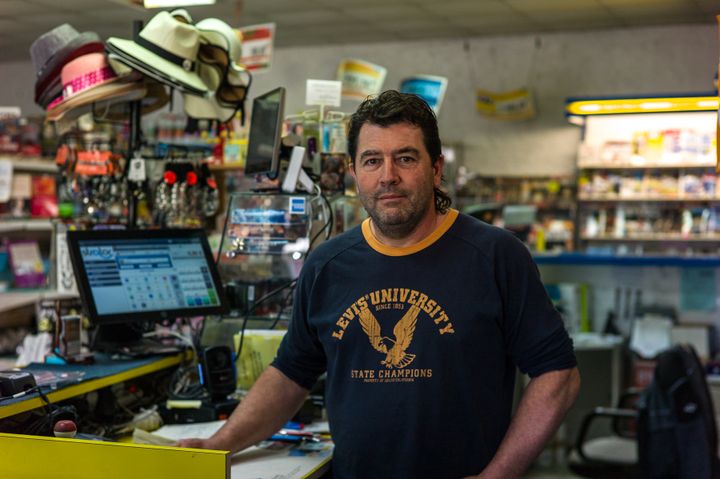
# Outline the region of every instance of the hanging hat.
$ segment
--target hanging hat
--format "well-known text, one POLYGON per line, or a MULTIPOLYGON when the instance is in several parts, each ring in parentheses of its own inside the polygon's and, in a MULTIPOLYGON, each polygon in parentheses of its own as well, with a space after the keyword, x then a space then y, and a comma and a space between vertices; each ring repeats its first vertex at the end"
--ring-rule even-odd
POLYGON ((208 89, 197 74, 196 65, 197 55, 199 44, 199 32, 196 27, 179 20, 166 10, 154 16, 133 40, 129 40, 112 37, 107 40, 108 51, 129 59, 156 73, 163 81, 176 82, 181 85, 184 91, 205 93, 208 89))
POLYGON ((157 82, 147 79, 136 82, 126 83, 122 90, 116 91, 117 95, 80 106, 63 113, 53 120, 57 133, 61 136, 74 128, 79 117, 86 114, 92 113, 94 119, 119 122, 126 121, 130 114, 130 103, 134 101, 140 101, 142 115, 158 110, 169 102, 169 97, 163 85, 157 82))
POLYGON ((229 121, 238 109, 242 108, 251 80, 250 74, 240 62, 242 51, 240 33, 221 20, 214 18, 208 18, 197 23, 196 27, 200 30, 201 40, 198 55, 198 73, 208 88, 208 94, 202 97, 190 94, 183 94, 185 111, 190 117, 217 119, 223 121, 229 121))
POLYGON ((143 97, 147 93, 145 88, 139 81, 142 77, 137 73, 120 77, 109 67, 104 53, 91 53, 79 57, 66 64, 61 70, 61 79, 63 86, 63 94, 61 99, 49 105, 47 115, 48 120, 55 121, 60 119, 69 112, 80 109, 73 114, 76 117, 91 110, 93 103, 120 98, 124 101, 132 101, 143 97))
POLYGON ((62 93, 62 86, 60 80, 60 73, 63 66, 68 62, 79 56, 94 52, 102 52, 104 47, 100 38, 95 32, 88 32, 80 33, 67 23, 59 26, 37 38, 30 47, 30 54, 36 72, 35 93, 35 102, 44 108, 62 93))

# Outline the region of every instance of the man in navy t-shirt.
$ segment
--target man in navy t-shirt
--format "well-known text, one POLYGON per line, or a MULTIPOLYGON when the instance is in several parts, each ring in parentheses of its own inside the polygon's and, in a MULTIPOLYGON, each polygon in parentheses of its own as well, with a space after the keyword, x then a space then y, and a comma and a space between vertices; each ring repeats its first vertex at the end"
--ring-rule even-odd
POLYGON ((539 274, 525 246, 507 232, 458 213, 440 187, 444 160, 435 115, 420 97, 388 91, 361 104, 349 123, 348 146, 359 196, 370 217, 361 225, 323 244, 310 255, 298 282, 291 324, 274 360, 221 430, 208 440, 183 440, 180 445, 237 451, 267 438, 295 414, 319 376, 327 371, 326 400, 329 422, 335 445, 332 474, 337 478, 519 478, 555 432, 579 391, 579 377, 571 341, 539 278, 539 274), (516 368, 531 377, 514 417, 511 413, 516 368))

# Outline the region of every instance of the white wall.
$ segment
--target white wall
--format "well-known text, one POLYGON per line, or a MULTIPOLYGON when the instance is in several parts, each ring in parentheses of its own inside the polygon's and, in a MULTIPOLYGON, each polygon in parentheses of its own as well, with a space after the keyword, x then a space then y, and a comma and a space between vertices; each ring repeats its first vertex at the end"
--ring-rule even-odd
MULTIPOLYGON (((338 62, 344 57, 358 57, 388 67, 385 88, 397 88, 402 77, 418 73, 442 75, 450 79, 447 95, 439 117, 443 141, 465 144, 464 163, 473 170, 487 174, 534 175, 572 173, 581 130, 566 123, 564 116, 564 99, 570 96, 585 96, 710 91, 718 60, 716 30, 713 25, 682 26, 622 29, 548 34, 474 38, 466 40, 444 40, 287 48, 277 49, 271 72, 256 77, 250 94, 256 95, 280 85, 288 87, 288 112, 303 110, 305 82, 307 78, 334 79, 338 62), (539 116, 533 120, 517 123, 494 122, 484 119, 475 110, 475 89, 479 87, 495 91, 510 90, 528 85, 536 95, 539 116)), ((0 63, 0 105, 20 105, 27 114, 41 112, 32 102, 32 65, 28 62, 0 63)), ((347 102, 342 109, 350 111, 358 104, 347 102)))

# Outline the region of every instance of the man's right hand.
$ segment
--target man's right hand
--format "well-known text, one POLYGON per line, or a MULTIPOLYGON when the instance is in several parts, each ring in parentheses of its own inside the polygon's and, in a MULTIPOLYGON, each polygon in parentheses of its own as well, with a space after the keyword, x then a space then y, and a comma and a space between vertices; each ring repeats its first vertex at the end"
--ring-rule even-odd
POLYGON ((211 449, 207 439, 193 438, 189 438, 185 439, 178 440, 177 446, 180 447, 190 448, 205 449, 211 449))

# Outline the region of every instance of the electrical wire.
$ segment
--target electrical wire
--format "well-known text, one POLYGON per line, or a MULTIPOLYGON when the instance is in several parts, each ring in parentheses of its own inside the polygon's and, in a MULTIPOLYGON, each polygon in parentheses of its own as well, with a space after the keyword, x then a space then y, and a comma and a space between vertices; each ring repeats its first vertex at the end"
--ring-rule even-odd
POLYGON ((294 283, 290 288, 282 303, 281 302, 281 307, 277 314, 275 319, 273 323, 269 327, 270 330, 273 330, 277 325, 282 317, 282 313, 283 314, 288 305, 288 300, 292 297, 296 287, 298 283, 294 283))
POLYGON ((241 333, 237 353, 237 357, 240 357, 244 341, 244 336, 248 320, 252 312, 254 312, 259 305, 265 301, 273 297, 289 287, 293 288, 298 279, 294 279, 287 282, 266 294, 252 304, 252 306, 248 309, 244 315, 241 327, 241 333))
POLYGON ((333 228, 334 223, 334 219, 332 213, 332 209, 330 204, 326 196, 322 194, 318 187, 318 195, 315 197, 322 199, 323 214, 325 217, 325 223, 321 229, 314 235, 310 241, 308 249, 308 254, 311 250, 315 242, 320 236, 324 231, 326 240, 329 238, 333 228))

